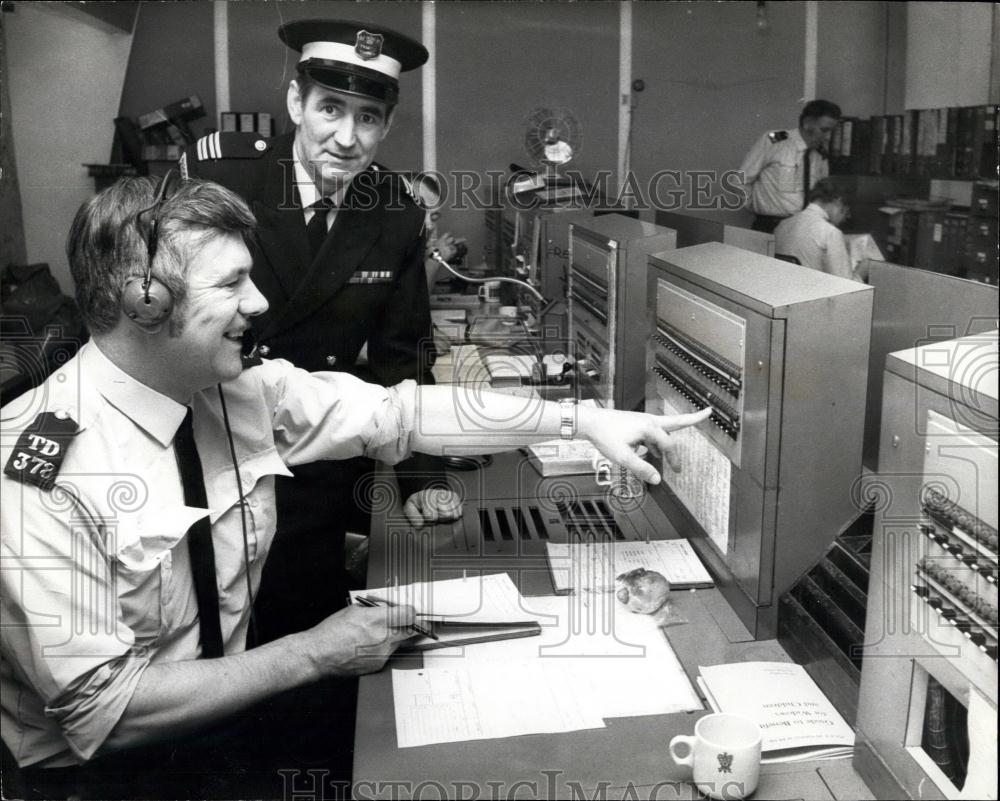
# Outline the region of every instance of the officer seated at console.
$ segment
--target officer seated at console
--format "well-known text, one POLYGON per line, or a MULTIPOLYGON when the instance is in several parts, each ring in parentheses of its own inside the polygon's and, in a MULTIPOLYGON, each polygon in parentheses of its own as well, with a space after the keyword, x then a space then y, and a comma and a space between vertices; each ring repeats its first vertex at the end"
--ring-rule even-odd
POLYGON ((378 670, 411 631, 413 608, 346 608, 303 632, 245 651, 253 599, 274 533, 274 480, 299 463, 364 455, 394 463, 416 451, 436 454, 465 445, 480 453, 512 449, 559 435, 587 437, 605 455, 655 484, 660 476, 632 450, 641 443, 673 457, 668 431, 703 421, 711 411, 668 417, 540 402, 531 423, 518 427, 496 421, 524 420, 523 399, 486 393, 463 399, 453 387, 418 386, 412 379, 387 388, 335 371, 310 373, 281 360, 244 363, 243 344, 252 320, 268 306, 250 276, 252 257, 245 243, 255 219, 241 198, 214 183, 125 178, 85 203, 73 222, 67 248, 78 301, 93 338, 39 388, 2 408, 2 492, 0 686, 2 737, 21 769, 28 798, 281 797, 288 772, 307 770, 347 781, 351 755, 303 738, 302 715, 318 716, 336 730, 337 678, 378 670), (257 703, 280 694, 289 701, 262 718, 257 703))

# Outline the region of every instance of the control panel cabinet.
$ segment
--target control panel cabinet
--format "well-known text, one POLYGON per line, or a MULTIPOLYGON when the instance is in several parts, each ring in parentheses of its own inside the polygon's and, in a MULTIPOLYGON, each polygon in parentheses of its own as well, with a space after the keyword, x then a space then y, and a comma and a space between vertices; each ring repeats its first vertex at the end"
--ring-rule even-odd
POLYGON ((875 502, 871 570, 858 710, 859 743, 855 752, 855 767, 879 797, 962 798, 996 798, 998 514, 998 336, 994 330, 945 341, 931 341, 889 354, 885 362, 882 422, 877 473, 866 482, 865 494, 875 502))
POLYGON ((869 286, 712 241, 650 257, 647 281, 645 410, 660 413, 686 412, 712 406, 712 418, 697 428, 671 433, 683 465, 680 474, 661 464, 663 480, 654 493, 678 530, 689 538, 716 575, 720 588, 756 639, 775 637, 779 597, 816 563, 837 536, 861 513, 856 493, 860 476, 873 292, 869 286))
POLYGON ((644 374, 644 331, 642 323, 646 307, 646 267, 649 254, 676 248, 676 231, 618 214, 610 214, 570 225, 568 287, 569 346, 580 370, 584 371, 596 385, 596 395, 606 405, 628 410, 641 407, 643 400, 644 374))

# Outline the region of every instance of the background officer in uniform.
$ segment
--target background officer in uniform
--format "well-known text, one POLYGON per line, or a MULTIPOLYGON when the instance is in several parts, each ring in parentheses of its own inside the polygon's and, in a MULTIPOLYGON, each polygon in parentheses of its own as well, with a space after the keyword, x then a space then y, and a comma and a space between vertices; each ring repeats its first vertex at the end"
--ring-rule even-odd
MULTIPOLYGON (((259 241, 254 254, 254 278, 271 306, 256 328, 269 358, 285 358, 310 371, 335 369, 387 386, 411 378, 430 385, 433 356, 423 237, 424 213, 413 200, 408 182, 372 163, 379 144, 389 132, 398 95, 398 74, 422 66, 428 55, 422 44, 389 29, 349 21, 305 20, 285 24, 278 32, 282 41, 302 55, 287 91, 287 107, 296 132, 266 140, 250 133, 211 134, 189 147, 181 162, 188 175, 214 180, 241 194, 251 206, 259 225, 259 241), (357 358, 367 342, 367 364, 357 358)), ((295 468, 296 480, 278 480, 279 531, 265 570, 257 605, 260 641, 308 628, 344 604, 343 531, 368 531, 371 460, 361 458, 345 462, 313 464, 295 468)), ((446 487, 439 464, 431 457, 417 456, 396 467, 407 518, 415 525, 454 519, 461 513, 460 498, 446 487)))
POLYGON ((772 233, 779 222, 803 209, 807 192, 817 181, 828 176, 829 168, 827 159, 829 142, 841 116, 840 106, 825 100, 813 100, 804 107, 800 115, 798 129, 770 131, 759 138, 739 168, 744 176, 744 183, 755 217, 752 229, 772 233))
POLYGON ((805 209, 782 221, 775 230, 775 247, 777 253, 793 256, 804 266, 851 280, 864 281, 859 273, 855 270, 846 240, 839 226, 849 217, 849 211, 842 194, 827 178, 813 185, 808 195, 808 204, 805 209))

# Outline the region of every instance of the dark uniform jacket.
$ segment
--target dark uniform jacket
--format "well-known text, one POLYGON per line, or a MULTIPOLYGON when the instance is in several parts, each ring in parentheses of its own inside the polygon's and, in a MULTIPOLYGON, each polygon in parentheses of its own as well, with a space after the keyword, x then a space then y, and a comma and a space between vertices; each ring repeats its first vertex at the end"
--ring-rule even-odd
POLYGON ((271 305, 268 311, 254 323, 259 342, 269 348, 268 358, 286 358, 305 370, 345 370, 387 386, 411 377, 430 384, 431 350, 421 356, 420 342, 429 340, 431 328, 422 236, 424 213, 413 200, 406 184, 400 176, 373 167, 356 177, 315 260, 310 259, 303 211, 294 184, 291 134, 265 140, 253 134, 217 134, 219 152, 199 143, 190 147, 184 157, 189 176, 215 181, 233 190, 246 199, 258 221, 258 240, 252 278, 271 305), (357 357, 364 342, 368 341, 368 368, 355 366, 357 357), (198 159, 198 148, 203 149, 207 158, 198 159))
MULTIPOLYGON (((433 361, 429 299, 424 268, 423 211, 413 200, 404 179, 374 165, 354 178, 316 259, 311 259, 302 207, 295 186, 291 134, 269 139, 246 133, 210 134, 187 148, 180 166, 189 176, 218 182, 243 196, 258 220, 258 241, 254 248, 253 280, 270 303, 269 311, 253 322, 260 344, 267 347, 267 358, 283 358, 306 370, 343 370, 387 387, 407 378, 433 384, 430 371, 433 361), (363 343, 368 342, 367 365, 356 364, 363 343)), ((258 599, 259 621, 272 617, 264 602, 285 588, 296 587, 290 606, 276 616, 291 622, 288 631, 311 625, 343 604, 342 584, 330 577, 342 564, 343 528, 357 518, 358 499, 373 493, 354 484, 371 465, 365 459, 342 463, 322 463, 295 469, 296 480, 278 481, 278 532, 258 599), (311 613, 313 590, 325 597, 311 613)), ((441 471, 432 458, 418 455, 396 467, 402 498, 441 480, 441 471)))

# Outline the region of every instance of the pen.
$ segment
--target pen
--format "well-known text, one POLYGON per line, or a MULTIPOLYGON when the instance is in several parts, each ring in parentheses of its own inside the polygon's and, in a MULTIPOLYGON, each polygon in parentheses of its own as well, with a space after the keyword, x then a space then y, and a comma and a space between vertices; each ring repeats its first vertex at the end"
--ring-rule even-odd
MULTIPOLYGON (((382 605, 388 607, 393 607, 397 605, 385 599, 377 599, 367 596, 357 596, 354 600, 362 606, 371 607, 376 607, 382 605)), ((439 637, 432 631, 416 624, 411 624, 410 630, 421 635, 434 640, 439 640, 439 637)))

